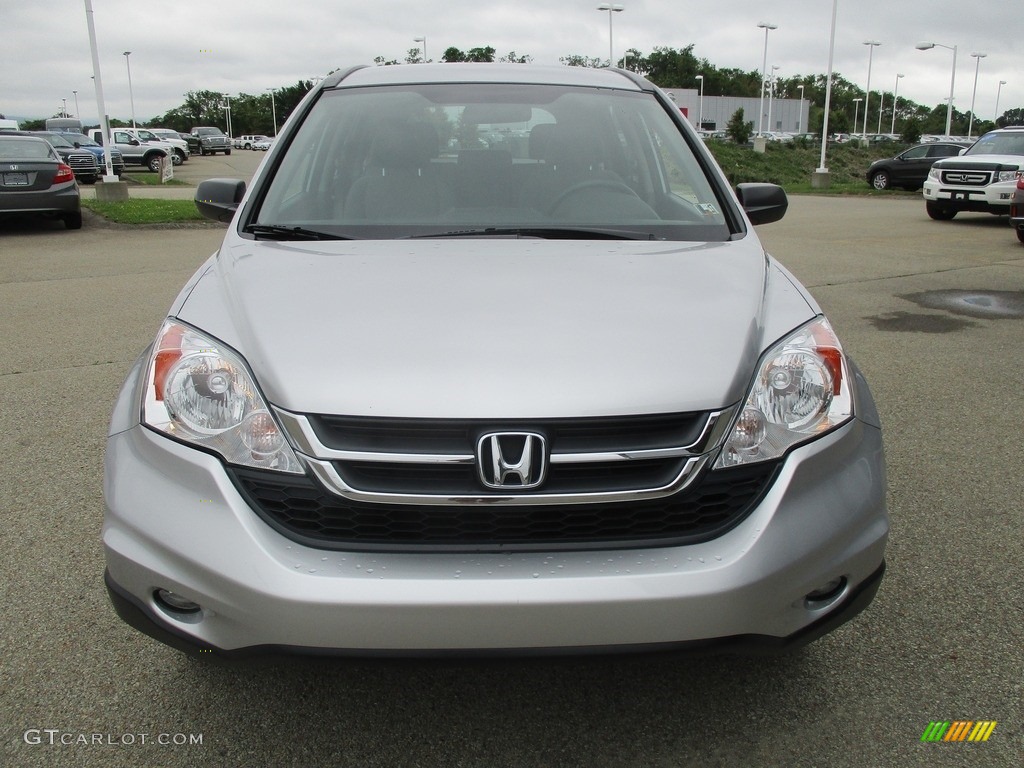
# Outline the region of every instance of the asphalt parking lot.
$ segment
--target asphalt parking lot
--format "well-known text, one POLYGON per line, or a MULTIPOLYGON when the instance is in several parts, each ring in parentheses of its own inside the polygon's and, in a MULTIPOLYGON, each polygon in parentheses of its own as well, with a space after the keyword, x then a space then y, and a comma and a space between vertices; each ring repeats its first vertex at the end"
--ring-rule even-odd
MULTIPOLYGON (((887 575, 875 602, 853 622, 795 654, 780 658, 656 656, 472 662, 272 661, 221 666, 187 658, 124 626, 108 604, 102 581, 102 463, 107 420, 118 387, 184 281, 217 246, 222 231, 213 227, 149 230, 104 226, 91 219, 76 233, 56 225, 0 227, 0 437, 2 520, 0 719, 4 725, 2 764, 16 766, 552 766, 1019 766, 1024 752, 1024 521, 1020 458, 1024 333, 1024 251, 1003 219, 967 214, 948 224, 930 221, 917 197, 835 198, 794 197, 786 219, 760 229, 765 244, 812 290, 872 385, 885 427, 892 525, 887 575), (922 732, 936 720, 997 721, 985 743, 922 743, 922 732)), ((212 175, 248 175, 256 158, 236 151, 212 175)))

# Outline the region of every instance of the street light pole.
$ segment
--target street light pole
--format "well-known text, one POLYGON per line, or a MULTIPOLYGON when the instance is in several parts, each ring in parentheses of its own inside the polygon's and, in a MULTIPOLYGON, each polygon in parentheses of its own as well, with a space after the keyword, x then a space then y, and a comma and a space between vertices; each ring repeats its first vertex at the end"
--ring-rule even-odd
POLYGON ((76 109, 76 117, 79 118, 81 117, 79 109, 79 105, 77 96, 78 90, 73 90, 74 97, 76 109))
POLYGON ((802 119, 802 112, 804 97, 804 93, 805 85, 800 83, 797 87, 800 92, 800 101, 797 122, 797 133, 801 133, 803 128, 802 119))
POLYGON ((703 130, 703 102, 704 80, 704 75, 695 75, 695 79, 699 81, 699 107, 698 130, 703 130))
POLYGON ((956 69, 957 45, 949 46, 933 42, 926 41, 917 43, 915 47, 919 50, 928 50, 935 47, 941 47, 953 51, 953 59, 951 80, 950 91, 947 110, 947 116, 945 134, 947 136, 951 135, 951 125, 956 69))
POLYGON ((853 99, 855 106, 854 129, 856 130, 858 120, 859 110, 859 105, 863 100, 862 98, 858 97, 853 99))
POLYGON ((762 136, 762 130, 764 111, 764 93, 766 85, 767 65, 767 52, 769 31, 779 28, 775 25, 764 21, 757 23, 757 27, 765 29, 765 37, 762 68, 762 78, 759 108, 758 130, 757 135, 762 136))
POLYGON ((869 47, 869 61, 867 77, 867 82, 865 94, 865 114, 863 124, 862 136, 866 136, 867 132, 867 124, 869 109, 872 62, 873 48, 882 44, 878 41, 874 40, 869 40, 862 43, 869 47))
POLYGON ((973 88, 972 92, 971 111, 969 122, 968 139, 972 136, 974 117, 977 84, 981 58, 987 57, 987 53, 973 52, 969 56, 976 58, 976 69, 973 88))
POLYGON ((825 164, 826 159, 832 83, 836 25, 838 6, 838 0, 833 0, 833 7, 831 17, 829 50, 826 81, 826 86, 819 166, 812 176, 812 187, 826 187, 830 184, 828 170, 825 164))
POLYGON ((135 116, 133 93, 130 69, 130 59, 131 51, 126 51, 122 53, 124 54, 126 61, 131 109, 132 125, 133 129, 137 128, 135 116))
POLYGON ((270 92, 272 100, 272 113, 274 129, 274 137, 278 136, 277 135, 276 104, 275 99, 275 91, 271 88, 264 89, 270 92))
POLYGON ((775 86, 777 77, 775 73, 780 67, 777 65, 773 65, 771 69, 771 76, 769 80, 769 93, 768 116, 768 132, 770 133, 774 132, 774 128, 772 124, 772 109, 775 86))
POLYGON ((613 13, 623 12, 624 6, 617 4, 603 3, 595 8, 600 11, 607 11, 609 16, 609 67, 615 66, 613 48, 613 13))
POLYGON ((896 110, 898 102, 898 94, 899 80, 905 76, 901 72, 896 75, 894 91, 893 112, 891 129, 890 133, 895 134, 896 110))
POLYGON ((427 40, 426 36, 423 36, 414 38, 414 42, 421 43, 423 44, 422 53, 423 51, 423 63, 427 63, 427 40))
POLYGON ((996 99, 994 120, 998 128, 999 108, 999 104, 1001 92, 1001 86, 1007 84, 1006 80, 1000 80, 997 89, 997 95, 996 99))

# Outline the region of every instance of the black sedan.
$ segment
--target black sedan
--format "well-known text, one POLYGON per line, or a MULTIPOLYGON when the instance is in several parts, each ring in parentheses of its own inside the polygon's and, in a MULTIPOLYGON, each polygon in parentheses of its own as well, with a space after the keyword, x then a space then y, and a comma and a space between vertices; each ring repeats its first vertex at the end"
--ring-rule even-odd
POLYGON ((874 161, 867 171, 866 178, 869 184, 876 189, 883 190, 893 187, 900 187, 907 190, 916 190, 922 187, 932 165, 938 159, 956 156, 970 145, 965 143, 934 142, 915 146, 891 158, 874 161))
POLYGON ((33 136, 25 136, 0 133, 0 218, 27 216, 41 216, 61 219, 68 229, 80 229, 82 225, 79 188, 72 170, 45 139, 33 136))

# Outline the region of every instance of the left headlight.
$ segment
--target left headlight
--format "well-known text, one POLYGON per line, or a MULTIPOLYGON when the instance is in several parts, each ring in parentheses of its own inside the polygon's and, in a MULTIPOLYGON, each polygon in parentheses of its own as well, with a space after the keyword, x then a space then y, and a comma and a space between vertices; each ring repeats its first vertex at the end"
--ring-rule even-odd
POLYGON ((257 387, 254 378, 240 356, 220 343, 187 325, 168 318, 158 335, 149 363, 142 409, 142 422, 151 428, 181 441, 216 452, 231 464, 302 474, 303 469, 257 387))
POLYGON ((779 458, 793 446, 831 430, 853 417, 853 403, 847 362, 839 342, 827 320, 819 317, 776 344, 761 359, 749 393, 715 464, 715 468, 735 466, 779 458))

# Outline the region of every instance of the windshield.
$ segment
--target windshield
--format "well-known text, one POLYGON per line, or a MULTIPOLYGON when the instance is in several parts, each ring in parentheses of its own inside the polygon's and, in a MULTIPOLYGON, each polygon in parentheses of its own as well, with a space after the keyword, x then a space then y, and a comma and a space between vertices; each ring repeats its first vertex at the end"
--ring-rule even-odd
POLYGON ((965 155, 1024 155, 1024 131, 1006 133, 990 133, 979 138, 975 144, 968 149, 965 155))
POLYGON ((393 86, 325 91, 291 141, 261 196, 247 226, 299 228, 345 237, 394 237, 492 234, 542 236, 547 230, 621 232, 644 239, 726 240, 730 235, 721 203, 673 119, 652 94, 629 91, 540 85, 462 84, 393 86))

